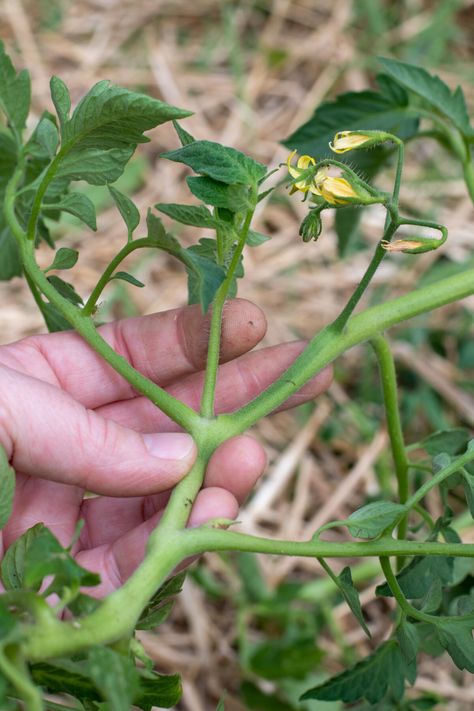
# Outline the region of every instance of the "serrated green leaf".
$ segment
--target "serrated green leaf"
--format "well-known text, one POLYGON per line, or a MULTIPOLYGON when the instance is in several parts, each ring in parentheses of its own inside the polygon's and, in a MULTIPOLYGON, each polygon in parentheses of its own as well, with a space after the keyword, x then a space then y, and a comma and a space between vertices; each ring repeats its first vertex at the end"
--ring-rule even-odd
POLYGON ((0 108, 5 114, 9 122, 16 130, 21 131, 24 129, 29 111, 31 90, 29 73, 25 70, 21 70, 18 75, 9 57, 6 53, 3 42, 0 41, 0 108))
MULTIPOLYGON (((358 92, 350 92, 339 95, 334 101, 327 101, 318 106, 310 119, 282 142, 289 150, 297 149, 300 154, 308 154, 315 157, 319 160, 328 155, 333 155, 329 148, 329 142, 333 140, 335 133, 342 130, 381 130, 396 134, 403 138, 413 135, 417 132, 417 122, 410 117, 408 109, 408 96, 403 90, 397 94, 387 92, 385 82, 379 92, 369 90, 358 92)), ((374 161, 380 163, 379 149, 370 151, 359 151, 351 152, 351 162, 358 162, 360 157, 369 162, 364 164, 364 172, 374 161)))
POLYGON ((112 185, 108 185, 108 189, 127 227, 130 237, 139 224, 140 220, 140 214, 138 209, 130 198, 129 198, 112 185))
POLYGON ((48 280, 55 289, 60 295, 71 303, 75 305, 82 304, 83 302, 82 298, 77 293, 72 285, 56 276, 54 275, 48 277, 48 280))
POLYGON ((413 624, 407 621, 406 617, 403 617, 396 630, 396 634, 400 649, 404 657, 407 664, 411 664, 416 658, 419 648, 420 643, 416 626, 413 624))
POLYGON ((63 548, 51 531, 43 526, 26 549, 24 557, 23 580, 24 586, 31 589, 38 589, 44 579, 49 576, 54 577, 45 594, 60 593, 66 588, 78 589, 82 586, 89 587, 98 585, 100 581, 100 576, 85 569, 77 563, 67 550, 63 548))
POLYGON ((266 173, 265 166, 233 148, 224 146, 218 143, 207 141, 196 141, 179 149, 161 154, 167 159, 187 165, 196 172, 227 184, 255 185, 266 173))
POLYGON ((4 449, 0 443, 0 530, 4 528, 8 521, 12 511, 15 486, 15 473, 13 469, 10 465, 4 449))
POLYGON ((371 634, 366 624, 362 611, 358 592, 353 583, 351 571, 349 567, 345 567, 338 576, 334 576, 333 580, 335 582, 356 619, 368 637, 371 638, 371 634))
POLYGON ((175 256, 179 255, 182 249, 177 239, 170 234, 166 232, 161 219, 154 215, 149 208, 147 215, 147 237, 153 242, 153 246, 162 249, 175 256))
POLYGON ((144 284, 132 275, 128 273, 123 271, 119 271, 114 274, 109 280, 116 279, 124 281, 134 286, 141 288, 145 286, 144 284))
POLYGON ((242 212, 248 210, 250 206, 249 191, 245 185, 229 184, 216 180, 207 176, 187 176, 186 181, 192 194, 204 203, 219 208, 227 209, 233 212, 242 212))
POLYGON ((96 646, 91 649, 88 655, 86 667, 89 675, 102 696, 103 700, 107 702, 110 711, 129 711, 139 688, 139 676, 134 664, 130 658, 117 653, 106 647, 96 646))
POLYGON ((187 145, 194 142, 196 140, 191 134, 181 127, 181 125, 175 120, 173 120, 173 126, 177 134, 181 144, 183 146, 187 145))
POLYGON ((420 446, 424 448, 429 455, 433 457, 439 454, 444 453, 454 456, 465 451, 469 437, 469 431, 464 428, 458 427, 444 430, 440 430, 433 433, 420 442, 420 446))
POLYGON ((69 119, 69 114, 71 107, 71 101, 69 91, 64 82, 58 76, 53 76, 50 81, 50 87, 51 97, 57 113, 62 130, 69 119))
MULTIPOLYGON (((434 582, 438 580, 446 584, 451 582, 453 571, 454 558, 451 557, 439 556, 420 556, 415 558, 396 576, 399 584, 405 596, 410 599, 420 599, 427 595, 434 582)), ((389 587, 386 583, 376 587, 376 594, 379 596, 393 596, 389 587)))
POLYGON ((103 149, 92 147, 88 147, 68 153, 61 161, 51 185, 55 185, 59 181, 83 180, 92 185, 103 185, 114 182, 121 176, 126 164, 134 153, 134 147, 130 147, 103 149))
POLYGON ((79 255, 79 251, 69 248, 59 248, 55 255, 53 262, 45 271, 48 271, 56 269, 59 270, 72 268, 77 262, 79 255))
POLYGON ((436 623, 436 633, 439 641, 442 646, 448 653, 457 667, 461 670, 465 669, 474 674, 474 640, 473 636, 474 622, 474 616, 467 619, 449 619, 443 618, 436 623))
POLYGON ((1 576, 2 582, 6 590, 17 590, 25 587, 24 580, 24 574, 25 556, 28 550, 44 528, 44 524, 40 523, 29 529, 21 536, 10 545, 5 554, 1 563, 1 576))
POLYGON ((53 211, 58 210, 66 212, 73 215, 82 221, 93 230, 97 231, 96 214, 95 204, 85 194, 76 192, 72 192, 63 196, 60 201, 53 203, 43 204, 43 212, 53 211))
POLYGON ((403 696, 406 673, 399 646, 395 640, 390 640, 380 645, 372 654, 352 667, 309 690, 301 696, 301 700, 317 699, 330 701, 337 700, 352 702, 364 698, 371 703, 378 703, 389 690, 397 700, 403 696))
POLYGON ((352 513, 344 523, 349 530, 352 536, 362 538, 374 538, 382 534, 385 529, 395 526, 398 521, 407 513, 407 509, 405 505, 384 501, 377 501, 364 506, 352 513))
POLYGON ((471 126, 462 89, 458 86, 453 92, 438 76, 430 74, 421 67, 396 60, 387 58, 378 58, 386 73, 404 87, 424 100, 439 113, 450 120, 465 136, 473 136, 474 132, 471 126))
POLYGON ((64 125, 63 138, 63 148, 70 150, 73 145, 75 151, 90 147, 106 149, 125 148, 150 141, 143 133, 165 122, 189 116, 191 112, 171 106, 144 94, 137 93, 115 85, 104 79, 94 85, 90 91, 84 96, 76 107, 71 117, 64 125))
POLYGON ((159 203, 154 205, 156 209, 178 222, 183 224, 205 228, 215 228, 219 222, 216 219, 204 205, 199 206, 175 204, 169 204, 159 203))

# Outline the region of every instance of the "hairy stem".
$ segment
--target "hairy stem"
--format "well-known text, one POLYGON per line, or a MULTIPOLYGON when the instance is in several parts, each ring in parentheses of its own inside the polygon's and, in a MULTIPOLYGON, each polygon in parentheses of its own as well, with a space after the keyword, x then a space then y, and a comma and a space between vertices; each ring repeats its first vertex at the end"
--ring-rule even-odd
POLYGON ((235 251, 228 269, 226 277, 220 286, 213 301, 205 378, 201 403, 201 416, 208 418, 213 418, 215 414, 214 409, 215 392, 220 353, 220 345, 222 322, 222 314, 226 298, 228 293, 245 244, 254 210, 248 210, 235 251))

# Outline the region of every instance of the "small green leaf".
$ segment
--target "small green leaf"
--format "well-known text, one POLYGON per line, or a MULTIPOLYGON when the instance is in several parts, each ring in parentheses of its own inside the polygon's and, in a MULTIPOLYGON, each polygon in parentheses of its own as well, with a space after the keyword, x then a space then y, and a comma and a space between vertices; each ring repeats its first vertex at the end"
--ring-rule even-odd
POLYGON ((63 81, 57 76, 53 76, 50 81, 50 87, 51 97, 57 113, 62 130, 63 129, 69 118, 71 103, 70 95, 67 87, 63 81))
POLYGON ((8 55, 6 54, 4 44, 0 40, 0 108, 5 114, 9 122, 17 131, 22 131, 26 124, 26 120, 29 112, 31 88, 29 75, 26 70, 22 70, 17 74, 13 65, 8 55))
POLYGON ((473 636, 474 622, 474 616, 467 619, 443 618, 436 622, 436 633, 439 641, 442 646, 448 653, 457 667, 461 670, 465 669, 471 673, 474 673, 474 640, 473 636))
POLYGON ((59 248, 55 255, 54 260, 50 267, 45 270, 45 272, 56 269, 59 270, 72 268, 76 263, 78 259, 79 255, 79 251, 69 248, 59 248))
POLYGON ((53 158, 56 153, 59 142, 59 136, 58 131, 49 114, 44 114, 36 128, 34 135, 36 141, 44 152, 44 153, 49 159, 53 158))
POLYGON ((181 681, 179 675, 162 675, 144 669, 140 671, 140 686, 134 702, 142 711, 152 711, 152 707, 167 708, 171 708, 176 706, 180 701, 182 692, 181 681))
POLYGON ((429 455, 433 457, 442 453, 446 453, 452 456, 463 453, 465 451, 469 437, 469 431, 464 428, 458 427, 444 430, 440 430, 433 433, 420 442, 420 446, 424 448, 429 455))
POLYGON ((25 551, 23 562, 24 566, 23 582, 25 587, 37 590, 46 576, 55 576, 45 593, 48 595, 54 592, 62 593, 65 588, 78 588, 82 586, 97 586, 100 582, 100 576, 81 567, 48 529, 43 526, 38 532, 25 551))
POLYGON ((42 312, 49 332, 59 332, 71 330, 72 326, 62 315, 52 303, 43 303, 42 312))
POLYGON ((129 235, 132 235, 139 224, 140 220, 140 214, 138 209, 130 198, 122 193, 112 185, 108 185, 108 189, 127 227, 129 235))
POLYGON ((407 509, 404 505, 391 502, 381 501, 377 501, 366 505, 352 513, 344 523, 354 537, 365 538, 374 538, 382 534, 384 530, 395 526, 406 513, 407 509))
POLYGON ((253 230, 249 230, 246 240, 246 244, 249 246, 254 247, 258 246, 270 240, 272 238, 269 236, 253 230))
POLYGON ((182 572, 171 578, 162 585, 143 611, 141 616, 137 624, 137 629, 151 629, 160 625, 168 616, 174 604, 173 597, 180 593, 185 579, 186 573, 182 572))
POLYGON ((82 297, 79 296, 72 285, 65 281, 54 275, 49 277, 48 276, 48 280, 60 295, 71 303, 75 305, 83 303, 82 297))
POLYGON ((183 146, 187 145, 194 142, 196 140, 191 134, 181 127, 181 125, 175 120, 173 120, 173 126, 177 134, 181 144, 183 146))
POLYGON ((130 284, 141 288, 145 286, 142 282, 137 279, 132 275, 128 273, 123 271, 119 271, 112 276, 110 280, 115 279, 121 280, 129 283, 130 284))
POLYGON ((138 689, 139 683, 139 676, 134 664, 130 658, 119 654, 106 647, 95 646, 91 649, 88 655, 86 667, 89 675, 102 697, 107 703, 110 711, 129 711, 138 689))
POLYGON ((60 210, 71 214, 81 220, 94 231, 97 231, 96 216, 96 210, 93 202, 83 193, 74 192, 64 195, 59 202, 43 204, 43 212, 60 210))
POLYGON ((6 281, 16 276, 22 276, 22 264, 19 253, 19 249, 15 238, 7 225, 2 228, 0 223, 0 281, 6 281))
POLYGON ((426 70, 421 67, 388 58, 378 58, 387 74, 406 89, 413 92, 425 101, 440 114, 448 119, 466 136, 473 136, 474 132, 471 128, 463 92, 459 85, 453 92, 438 76, 429 74, 426 70))
POLYGON ((173 161, 185 164, 198 173, 228 184, 254 185, 267 174, 265 166, 233 148, 224 146, 218 143, 207 141, 195 141, 176 150, 163 153, 161 156, 173 161))
POLYGON ((407 621, 406 617, 403 617, 396 630, 396 634, 399 645, 404 658, 407 664, 411 664, 416 658, 419 648, 420 642, 416 626, 413 624, 407 621))
POLYGON ((223 268, 212 261, 187 248, 183 257, 187 267, 188 279, 188 304, 200 303, 203 313, 206 313, 218 289, 225 278, 226 273, 223 268))
POLYGON ((25 587, 24 581, 25 555, 35 540, 41 533, 44 528, 44 524, 40 523, 29 529, 21 536, 10 545, 5 554, 1 563, 1 579, 6 590, 17 590, 25 587))
POLYGON ((368 637, 371 638, 371 634, 366 624, 362 611, 358 592, 353 583, 351 571, 349 567, 345 567, 338 576, 334 576, 333 580, 335 582, 356 619, 368 637))
POLYGON ((250 206, 249 191, 245 185, 229 184, 216 180, 207 176, 187 176, 186 181, 192 194, 204 203, 219 208, 227 209, 233 212, 242 212, 248 210, 250 206))
POLYGON ((152 241, 154 246, 163 250, 175 256, 179 255, 182 249, 182 248, 177 239, 170 234, 166 232, 161 219, 154 215, 149 208, 147 215, 147 219, 148 239, 152 241))
POLYGON ((218 222, 204 205, 198 206, 174 204, 169 204, 157 203, 155 208, 178 222, 183 224, 206 228, 215 228, 218 222))
POLYGON ((4 528, 8 521, 12 511, 15 486, 15 473, 13 469, 10 465, 4 449, 0 443, 0 530, 4 528))
POLYGON ((352 702, 364 698, 371 703, 377 703, 390 691, 397 701, 403 696, 406 672, 399 646, 394 639, 383 643, 369 656, 352 667, 309 690, 302 695, 301 700, 316 699, 330 701, 341 700, 345 702, 352 702))

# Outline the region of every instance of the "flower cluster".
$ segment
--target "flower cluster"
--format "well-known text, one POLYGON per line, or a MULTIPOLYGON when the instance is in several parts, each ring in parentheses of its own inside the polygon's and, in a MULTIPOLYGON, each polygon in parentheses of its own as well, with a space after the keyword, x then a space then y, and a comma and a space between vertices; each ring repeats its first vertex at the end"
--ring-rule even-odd
POLYGON ((360 201, 365 197, 357 187, 344 178, 328 176, 328 167, 323 167, 315 170, 316 160, 312 157, 308 155, 299 156, 296 165, 291 164, 296 151, 295 149, 289 156, 287 160, 288 171, 290 175, 295 181, 292 186, 291 193, 298 191, 305 193, 309 192, 315 195, 321 197, 328 203, 332 205, 342 205, 360 201))

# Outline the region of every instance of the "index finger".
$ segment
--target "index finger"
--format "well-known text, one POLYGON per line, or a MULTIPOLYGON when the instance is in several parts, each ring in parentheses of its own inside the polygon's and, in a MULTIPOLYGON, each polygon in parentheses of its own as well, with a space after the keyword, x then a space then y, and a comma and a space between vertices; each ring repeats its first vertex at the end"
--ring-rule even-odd
MULTIPOLYGON (((203 315, 199 304, 146 316, 125 319, 104 325, 98 329, 103 338, 136 369, 159 385, 164 386, 179 377, 201 370, 205 366, 210 315, 203 315)), ((133 397, 135 393, 131 385, 112 369, 76 332, 62 332, 30 337, 0 349, 0 361, 12 368, 59 386, 88 408, 96 408, 108 403, 133 397)), ((259 307, 244 299, 236 299, 226 303, 223 316, 221 362, 228 361, 252 349, 262 338, 266 329, 265 317, 259 307)))

